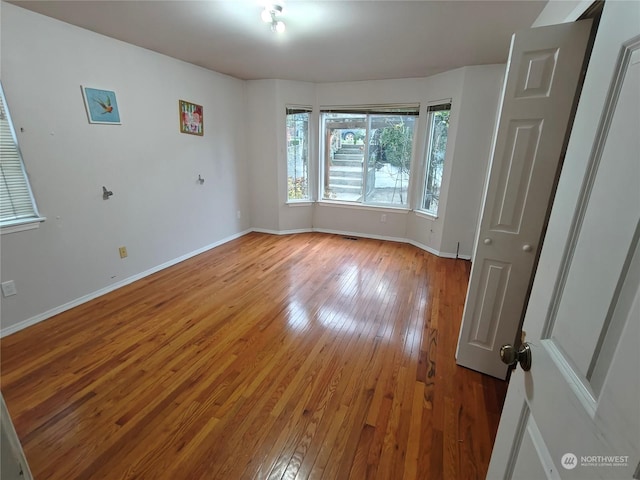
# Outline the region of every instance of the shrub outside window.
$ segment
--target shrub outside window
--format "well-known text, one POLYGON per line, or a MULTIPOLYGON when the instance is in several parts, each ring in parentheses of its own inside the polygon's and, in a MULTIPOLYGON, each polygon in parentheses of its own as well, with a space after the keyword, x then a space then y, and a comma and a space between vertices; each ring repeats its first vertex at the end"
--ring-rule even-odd
POLYGON ((322 131, 324 139, 322 169, 322 199, 373 205, 403 207, 408 208, 409 203, 408 199, 415 126, 419 113, 419 105, 363 108, 359 107, 332 109, 326 109, 321 112, 322 131))
POLYGON ((288 202, 307 201, 311 200, 309 182, 309 130, 311 107, 287 107, 286 112, 286 131, 287 153, 287 198, 288 202))
POLYGON ((426 159, 426 169, 424 187, 420 211, 421 210, 435 217, 438 213, 440 195, 448 135, 449 123, 451 104, 442 104, 429 107, 428 122, 428 141, 426 159))

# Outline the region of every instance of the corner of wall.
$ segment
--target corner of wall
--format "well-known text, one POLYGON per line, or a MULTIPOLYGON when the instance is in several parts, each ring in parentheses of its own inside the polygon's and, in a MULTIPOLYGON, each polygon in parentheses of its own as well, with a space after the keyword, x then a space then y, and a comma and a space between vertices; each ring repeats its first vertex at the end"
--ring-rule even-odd
POLYGON ((594 2, 591 0, 549 0, 536 20, 532 24, 532 28, 570 22, 576 21, 590 6, 594 2))

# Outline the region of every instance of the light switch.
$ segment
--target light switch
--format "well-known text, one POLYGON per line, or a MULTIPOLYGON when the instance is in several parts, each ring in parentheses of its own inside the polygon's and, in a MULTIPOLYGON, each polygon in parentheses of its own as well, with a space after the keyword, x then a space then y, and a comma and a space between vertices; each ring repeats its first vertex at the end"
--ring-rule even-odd
POLYGON ((4 297, 7 297, 12 296, 17 294, 15 283, 13 280, 2 282, 1 286, 4 297))

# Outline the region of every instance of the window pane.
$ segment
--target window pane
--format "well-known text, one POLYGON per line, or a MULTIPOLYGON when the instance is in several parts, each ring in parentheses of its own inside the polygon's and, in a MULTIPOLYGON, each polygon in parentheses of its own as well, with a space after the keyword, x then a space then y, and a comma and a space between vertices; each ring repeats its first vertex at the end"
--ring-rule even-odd
POLYGON ((296 113, 289 113, 286 118, 287 144, 288 200, 310 200, 309 185, 309 120, 310 112, 298 112, 296 113))
POLYGON ((431 111, 429 115, 429 141, 427 153, 427 163, 422 209, 430 214, 437 215, 438 211, 440 193, 446 150, 450 112, 450 105, 445 108, 438 110, 431 111))
POLYGON ((363 183, 363 175, 367 130, 367 116, 363 114, 335 113, 325 113, 323 116, 325 143, 323 198, 344 201, 362 201, 363 183))
POLYGON ((366 202, 400 206, 408 205, 408 189, 410 176, 415 117, 395 114, 387 115, 371 115, 369 150, 366 180, 366 202))
POLYGON ((323 195, 324 199, 383 205, 408 206, 408 193, 415 122, 418 113, 417 108, 409 113, 401 112, 346 112, 342 113, 325 112, 322 117, 324 137, 324 156, 323 195))

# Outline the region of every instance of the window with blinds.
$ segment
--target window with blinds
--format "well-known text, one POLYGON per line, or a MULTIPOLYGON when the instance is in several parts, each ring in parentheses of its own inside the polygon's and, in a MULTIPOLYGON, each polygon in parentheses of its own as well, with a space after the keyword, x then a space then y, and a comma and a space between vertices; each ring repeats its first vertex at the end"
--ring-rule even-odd
POLYGON ((38 213, 28 180, 7 106, 1 83, 0 85, 0 227, 32 222, 41 220, 38 213))

